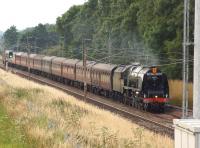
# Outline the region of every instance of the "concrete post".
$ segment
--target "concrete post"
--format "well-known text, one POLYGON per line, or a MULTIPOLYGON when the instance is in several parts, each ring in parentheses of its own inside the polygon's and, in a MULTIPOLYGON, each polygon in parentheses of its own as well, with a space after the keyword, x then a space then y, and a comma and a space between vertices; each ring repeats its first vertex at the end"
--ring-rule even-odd
POLYGON ((175 140, 174 147, 177 148, 200 148, 200 120, 196 119, 174 119, 175 134, 175 140))
POLYGON ((195 22, 194 39, 194 79, 193 86, 194 84, 193 95, 193 117, 196 119, 200 119, 200 0, 195 0, 195 22))

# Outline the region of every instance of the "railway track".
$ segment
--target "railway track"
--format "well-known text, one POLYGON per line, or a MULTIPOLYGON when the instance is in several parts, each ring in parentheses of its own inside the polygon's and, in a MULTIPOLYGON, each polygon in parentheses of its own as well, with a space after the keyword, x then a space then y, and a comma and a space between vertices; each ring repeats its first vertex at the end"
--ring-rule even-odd
MULTIPOLYGON (((172 109, 182 111, 182 107, 171 105, 167 105, 167 107, 172 109)), ((189 114, 190 114, 194 113, 192 111, 192 109, 188 109, 189 114)))
POLYGON ((43 77, 37 75, 31 74, 29 75, 28 73, 17 69, 12 68, 11 71, 13 73, 21 76, 25 78, 27 78, 30 76, 30 79, 39 82, 39 83, 51 86, 66 92, 71 95, 75 96, 76 98, 97 106, 104 109, 108 110, 125 118, 141 126, 154 132, 169 136, 169 137, 173 138, 174 134, 173 121, 174 117, 169 114, 158 114, 146 112, 125 105, 115 101, 113 101, 110 99, 105 99, 104 97, 93 95, 95 94, 88 93, 86 99, 84 99, 84 95, 82 90, 72 87, 67 86, 61 83, 53 81, 43 77))

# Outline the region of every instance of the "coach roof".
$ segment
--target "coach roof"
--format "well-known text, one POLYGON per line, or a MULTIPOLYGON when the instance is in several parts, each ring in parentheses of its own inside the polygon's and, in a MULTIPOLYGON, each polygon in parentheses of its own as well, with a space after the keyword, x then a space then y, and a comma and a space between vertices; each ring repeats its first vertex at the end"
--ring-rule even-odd
POLYGON ((133 65, 121 65, 117 68, 116 68, 115 72, 120 73, 122 73, 132 66, 133 65))
POLYGON ((45 56, 41 59, 45 61, 50 61, 55 58, 57 57, 55 56, 45 56))
POLYGON ((111 64, 98 63, 96 64, 92 67, 93 70, 97 70, 102 71, 111 72, 115 67, 116 69, 117 65, 111 64))
POLYGON ((21 57, 28 57, 28 54, 27 53, 23 53, 22 52, 21 57))
POLYGON ((37 60, 43 60, 41 59, 45 56, 43 55, 37 55, 33 58, 37 60))
POLYGON ((61 63, 65 61, 66 59, 67 58, 59 57, 54 57, 56 58, 52 59, 52 62, 55 63, 61 63))
POLYGON ((31 55, 28 57, 33 58, 38 55, 36 54, 30 54, 31 55))
MULTIPOLYGON (((86 64, 87 67, 90 67, 94 65, 95 64, 97 63, 94 61, 87 61, 86 64)), ((77 66, 79 66, 83 67, 83 61, 81 61, 77 63, 77 66)))
POLYGON ((80 60, 76 59, 66 59, 63 63, 63 64, 68 65, 73 65, 77 64, 80 60))
POLYGON ((17 56, 21 56, 24 52, 17 52, 16 54, 17 56))

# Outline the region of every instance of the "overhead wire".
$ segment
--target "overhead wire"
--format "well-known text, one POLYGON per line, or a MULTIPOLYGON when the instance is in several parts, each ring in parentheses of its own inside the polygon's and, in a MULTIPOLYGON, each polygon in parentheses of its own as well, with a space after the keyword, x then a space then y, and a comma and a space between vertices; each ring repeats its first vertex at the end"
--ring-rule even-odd
MULTIPOLYGON (((183 59, 181 58, 171 58, 167 57, 164 59, 159 59, 159 61, 163 63, 156 66, 168 66, 172 65, 179 64, 183 63, 183 59)), ((127 53, 127 54, 130 53, 134 54, 130 57, 131 62, 135 62, 133 58, 138 57, 140 61, 143 60, 147 60, 146 57, 148 57, 149 62, 151 59, 151 58, 155 57, 155 54, 151 55, 145 55, 145 53, 137 52, 139 53, 135 54, 135 51, 132 51, 128 50, 127 53)), ((99 49, 89 48, 88 50, 89 52, 92 51, 96 53, 101 53, 103 55, 105 54, 106 56, 107 52, 106 53, 105 48, 99 49), (103 51, 105 52, 102 52, 103 51)), ((91 56, 88 56, 88 58, 93 60, 97 62, 107 61, 105 60, 111 57, 112 56, 107 56, 99 59, 100 58, 95 58, 91 56)), ((176 54, 182 55, 182 53, 177 51, 176 52, 172 52, 162 53, 157 54, 157 55, 161 54, 162 55, 168 55, 169 53, 178 55, 176 54)), ((121 52, 114 54, 113 53, 112 57, 123 57, 119 54, 123 54, 124 52, 122 49, 121 52)), ((76 58, 81 55, 73 55, 68 58, 76 58)), ((31 46, 31 48, 33 48, 44 49, 38 46, 31 46)), ((193 56, 190 56, 190 60, 189 61, 190 63, 194 61, 193 58, 193 56)), ((28 45, 24 44, 19 45, 19 46, 27 48, 27 46, 28 45)), ((77 50, 77 49, 81 51, 81 49, 79 48, 76 48, 72 49, 67 49, 70 50, 77 50)), ((133 49, 131 48, 121 48, 123 49, 133 49)), ((117 50, 121 50, 119 49, 114 49, 117 50)), ((81 52, 80 54, 82 54, 81 52)))

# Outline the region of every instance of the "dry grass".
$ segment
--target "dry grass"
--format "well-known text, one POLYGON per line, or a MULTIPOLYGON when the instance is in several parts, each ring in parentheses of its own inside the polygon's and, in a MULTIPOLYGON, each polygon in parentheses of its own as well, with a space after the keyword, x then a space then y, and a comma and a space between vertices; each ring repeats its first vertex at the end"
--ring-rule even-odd
POLYGON ((63 92, 56 89, 31 82, 9 73, 0 70, 0 89, 1 101, 7 109, 10 116, 15 119, 16 123, 23 127, 27 136, 31 143, 35 143, 36 147, 108 147, 119 148, 123 147, 154 148, 168 148, 173 147, 173 140, 172 140, 166 136, 157 135, 134 124, 129 121, 105 110, 101 110, 96 107, 77 100, 73 97, 63 92))
MULTIPOLYGON (((170 95, 171 101, 169 101, 173 104, 180 106, 182 106, 182 94, 183 82, 180 80, 169 80, 170 95)), ((193 90, 193 84, 191 83, 189 83, 189 107, 192 108, 193 90)))

